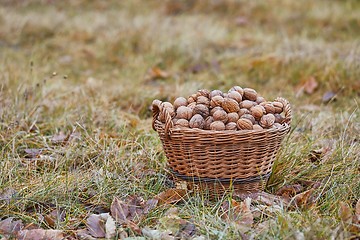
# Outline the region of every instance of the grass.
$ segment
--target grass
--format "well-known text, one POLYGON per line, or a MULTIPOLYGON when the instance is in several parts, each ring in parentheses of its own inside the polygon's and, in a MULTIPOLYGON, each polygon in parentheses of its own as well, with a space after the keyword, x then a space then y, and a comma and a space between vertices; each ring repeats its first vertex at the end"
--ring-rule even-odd
MULTIPOLYGON (((134 194, 148 199, 170 187, 165 170, 166 160, 158 136, 151 128, 151 113, 149 107, 153 99, 172 100, 178 96, 188 96, 201 88, 226 90, 235 85, 253 87, 268 100, 282 95, 292 103, 294 116, 291 134, 283 143, 267 188, 268 192, 275 193, 280 187, 306 180, 323 182, 316 192, 317 204, 311 209, 282 210, 268 218, 256 221, 257 225, 266 220, 268 225, 260 231, 256 227, 248 233, 259 239, 294 239, 302 233, 306 239, 328 239, 332 236, 343 238, 349 237, 344 233, 337 235, 336 230, 342 223, 338 215, 339 203, 343 201, 354 207, 360 196, 359 94, 360 84, 360 44, 356 37, 360 34, 360 3, 356 1, 302 1, 276 0, 267 2, 259 1, 172 1, 157 2, 153 1, 88 1, 77 0, 66 3, 47 1, 4 1, 0 7, 0 193, 13 188, 17 193, 9 203, 0 202, 0 219, 11 216, 49 228, 39 216, 54 208, 64 209, 66 213, 65 223, 57 224, 56 228, 68 231, 83 227, 89 214, 97 211, 101 208, 108 209, 114 196, 122 198, 134 194), (311 77, 315 77, 319 86, 312 94, 301 93, 297 90, 311 77), (309 152, 329 146, 329 155, 317 162, 310 162, 309 152), (163 79, 148 78, 148 70, 155 66, 167 72, 170 77, 163 79), (64 144, 53 143, 52 138, 62 133, 71 135, 72 140, 64 144), (40 159, 28 160, 24 150, 42 149, 40 159), (321 101, 323 94, 329 91, 337 92, 337 99, 327 104, 321 101)), ((211 239, 240 239, 240 234, 236 228, 223 221, 218 213, 221 202, 209 203, 196 194, 178 206, 181 218, 191 216, 201 235, 211 239)), ((155 228, 167 210, 165 206, 152 212, 141 224, 155 228)))

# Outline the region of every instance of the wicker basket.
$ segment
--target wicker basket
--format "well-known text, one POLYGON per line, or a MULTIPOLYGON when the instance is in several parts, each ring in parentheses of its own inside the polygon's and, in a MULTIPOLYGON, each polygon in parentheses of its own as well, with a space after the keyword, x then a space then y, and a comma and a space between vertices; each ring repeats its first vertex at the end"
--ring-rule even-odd
POLYGON ((161 101, 154 101, 153 110, 153 127, 159 134, 168 162, 168 166, 170 171, 176 178, 187 181, 195 188, 208 191, 212 194, 221 194, 229 190, 246 191, 254 191, 263 190, 272 171, 272 167, 277 153, 281 143, 285 136, 289 132, 292 115, 289 102, 283 98, 278 98, 274 101, 282 102, 284 106, 285 120, 283 124, 283 128, 278 128, 266 129, 258 131, 249 130, 235 131, 217 131, 186 128, 173 128, 173 123, 170 115, 165 108, 162 108, 161 101), (163 123, 157 120, 158 115, 162 112, 167 120, 163 123))

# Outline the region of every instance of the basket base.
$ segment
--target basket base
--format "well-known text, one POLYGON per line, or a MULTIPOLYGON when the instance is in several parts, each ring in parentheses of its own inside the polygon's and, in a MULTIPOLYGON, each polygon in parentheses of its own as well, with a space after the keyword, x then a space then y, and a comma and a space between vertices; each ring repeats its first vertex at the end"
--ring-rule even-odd
POLYGON ((192 177, 186 176, 179 174, 172 170, 170 170, 171 174, 173 178, 176 183, 186 183, 187 188, 195 193, 199 193, 206 194, 212 199, 221 197, 227 194, 232 192, 243 193, 251 193, 265 190, 266 185, 271 173, 261 176, 255 178, 243 179, 229 180, 231 179, 220 179, 204 178, 192 177))

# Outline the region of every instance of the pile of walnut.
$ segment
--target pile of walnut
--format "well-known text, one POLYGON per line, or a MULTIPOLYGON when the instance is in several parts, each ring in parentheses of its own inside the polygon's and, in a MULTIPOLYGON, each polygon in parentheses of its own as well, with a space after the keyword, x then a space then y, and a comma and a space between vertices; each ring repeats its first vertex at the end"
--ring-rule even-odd
MULTIPOLYGON (((200 129, 221 131, 226 130, 259 130, 273 128, 281 128, 285 118, 281 114, 283 111, 283 104, 277 101, 271 102, 267 101, 257 93, 254 89, 235 86, 230 89, 227 94, 217 90, 209 91, 205 89, 201 90, 187 98, 181 97, 177 98, 173 104, 166 102, 162 102, 163 106, 171 116, 175 128, 196 128, 200 129)), ((159 120, 164 123, 166 118, 163 112, 159 114, 159 120)))

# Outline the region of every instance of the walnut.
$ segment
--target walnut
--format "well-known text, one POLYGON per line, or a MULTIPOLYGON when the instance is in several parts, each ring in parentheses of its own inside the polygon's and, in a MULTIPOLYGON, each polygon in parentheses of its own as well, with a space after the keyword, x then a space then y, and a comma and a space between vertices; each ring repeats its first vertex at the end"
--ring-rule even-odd
POLYGON ((219 90, 214 90, 210 92, 209 97, 211 99, 215 96, 222 96, 223 98, 223 93, 219 90))
POLYGON ((232 122, 236 123, 239 118, 239 117, 238 113, 234 112, 230 113, 228 113, 228 122, 232 122))
POLYGON ((240 118, 237 122, 237 128, 240 130, 251 130, 253 129, 253 125, 251 121, 248 119, 244 118, 240 118))
POLYGON ((181 106, 177 109, 176 114, 176 118, 181 119, 183 119, 190 120, 193 115, 193 110, 190 108, 185 106, 181 106))
POLYGON ((210 91, 206 89, 201 89, 197 91, 197 96, 200 97, 198 96, 203 96, 207 98, 209 98, 210 91))
POLYGON ((203 117, 199 114, 195 114, 190 120, 189 124, 190 128, 196 128, 203 129, 205 124, 205 121, 203 117))
POLYGON ((237 128, 237 123, 235 122, 230 122, 226 124, 225 127, 226 130, 235 130, 236 132, 237 128))
POLYGON ((254 123, 256 122, 254 117, 250 114, 245 114, 241 116, 240 119, 246 119, 250 120, 252 124, 256 124, 254 123))
MULTIPOLYGON (((163 109, 166 109, 168 113, 169 113, 171 117, 174 117, 175 115, 175 111, 173 105, 169 102, 163 102, 162 104, 161 102, 161 107, 162 105, 163 109)), ((166 119, 165 115, 165 111, 161 111, 158 118, 159 118, 160 121, 164 123, 166 119)))
POLYGON ((197 99, 197 104, 202 104, 208 107, 210 106, 210 101, 207 97, 203 96, 199 96, 197 99))
POLYGON ((221 121, 225 123, 228 121, 228 114, 223 110, 217 110, 219 111, 215 111, 213 115, 214 121, 221 121))
POLYGON ((252 101, 248 100, 243 100, 240 104, 240 108, 244 108, 249 109, 254 106, 256 105, 256 103, 252 101))
POLYGON ((192 109, 192 111, 193 111, 196 105, 196 102, 191 102, 193 103, 189 103, 187 107, 190 107, 188 108, 192 109))
POLYGON ((267 114, 270 113, 274 114, 275 112, 275 108, 272 104, 271 102, 264 102, 260 104, 260 105, 264 107, 267 114))
POLYGON ((241 108, 238 113, 239 117, 240 117, 245 114, 250 114, 250 113, 249 109, 243 108, 241 108))
POLYGON ((210 114, 211 116, 218 110, 223 110, 223 108, 219 106, 218 106, 216 107, 215 107, 210 110, 210 114))
POLYGON ((228 93, 228 97, 232 99, 233 99, 239 103, 242 101, 242 97, 240 93, 236 91, 232 91, 228 93))
POLYGON ((243 89, 244 91, 243 97, 248 100, 255 101, 256 101, 257 97, 257 92, 253 89, 249 88, 245 88, 243 89))
POLYGON ((200 114, 203 118, 207 118, 205 117, 209 116, 209 108, 206 106, 202 104, 198 104, 194 107, 193 112, 194 116, 196 114, 200 114))
POLYGON ((173 105, 175 109, 177 109, 181 106, 187 106, 188 102, 187 101, 184 97, 180 97, 176 98, 173 105))
POLYGON ((176 128, 189 128, 189 121, 185 119, 177 119, 179 120, 175 121, 174 126, 176 128))
POLYGON ((221 106, 224 101, 224 98, 221 96, 217 96, 219 95, 212 97, 210 102, 210 106, 213 108, 219 106, 221 106))
POLYGON ((283 104, 280 102, 275 101, 271 104, 273 105, 275 109, 275 113, 279 113, 278 114, 282 113, 284 105, 283 107, 283 104))
POLYGON ((215 122, 211 123, 210 128, 212 130, 221 131, 225 130, 225 124, 221 121, 213 121, 215 122))
POLYGON ((233 87, 229 90, 229 92, 234 91, 236 91, 240 93, 242 97, 244 93, 244 90, 239 86, 235 86, 233 87))
POLYGON ((196 94, 192 94, 192 95, 188 97, 187 101, 189 104, 197 101, 197 99, 198 95, 196 94))
POLYGON ((256 124, 254 125, 253 126, 253 130, 263 130, 263 129, 260 125, 256 124))
POLYGON ((265 108, 259 105, 255 105, 257 106, 253 106, 250 110, 252 116, 257 120, 259 120, 266 112, 265 113, 265 108))
POLYGON ((260 96, 258 96, 255 102, 258 104, 259 104, 266 101, 265 98, 264 98, 260 96))
POLYGON ((274 128, 279 129, 284 127, 282 124, 278 123, 275 122, 273 126, 271 127, 274 128))
POLYGON ((210 130, 210 127, 211 123, 215 122, 214 121, 214 118, 212 116, 208 116, 205 120, 204 129, 209 130, 210 130))
POLYGON ((229 113, 232 112, 238 112, 240 109, 238 102, 233 99, 229 98, 224 98, 224 100, 222 104, 223 109, 227 112, 229 113))
POLYGON ((264 128, 268 128, 272 127, 275 122, 275 116, 272 114, 267 114, 265 115, 261 118, 259 124, 260 122, 260 125, 264 128))
POLYGON ((278 123, 282 124, 283 123, 285 119, 281 114, 276 113, 274 114, 275 118, 275 123, 278 123))

